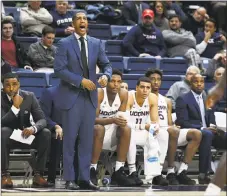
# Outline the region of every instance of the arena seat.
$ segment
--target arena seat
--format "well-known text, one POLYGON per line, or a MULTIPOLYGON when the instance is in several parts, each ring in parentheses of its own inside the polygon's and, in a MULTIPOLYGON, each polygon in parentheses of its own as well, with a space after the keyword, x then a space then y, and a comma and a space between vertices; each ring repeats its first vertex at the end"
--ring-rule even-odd
POLYGON ((25 37, 17 36, 16 39, 22 46, 26 52, 27 50, 28 52, 29 46, 33 43, 35 43, 40 39, 36 37, 25 37))
POLYGON ((173 84, 174 83, 178 81, 181 81, 182 79, 183 78, 179 75, 163 75, 161 87, 160 92, 160 94, 165 95, 168 91, 169 89, 173 84))
POLYGON ((49 76, 49 85, 52 86, 56 86, 60 83, 60 79, 54 74, 56 73, 51 73, 49 76))
POLYGON ((139 78, 145 76, 142 74, 124 74, 123 77, 123 81, 125 81, 128 85, 129 90, 134 90, 136 86, 137 81, 139 78))
POLYGON ((124 33, 128 33, 129 31, 133 26, 129 26, 115 25, 111 25, 110 28, 111 28, 111 32, 112 38, 115 37, 117 37, 119 34, 124 33))
POLYGON ((110 56, 123 56, 122 49, 122 41, 120 40, 107 40, 105 44, 105 50, 107 55, 110 56))
POLYGON ((127 69, 131 70, 130 71, 130 74, 143 74, 150 68, 156 68, 156 60, 155 58, 151 58, 135 57, 130 57, 128 60, 128 64, 127 69))
POLYGON ((20 72, 16 73, 18 74, 20 81, 20 85, 22 90, 30 91, 34 93, 35 94, 37 98, 41 98, 40 97, 44 88, 45 88, 49 85, 47 85, 46 75, 45 73, 27 72, 20 72))
POLYGON ((89 35, 96 38, 103 40, 106 40, 111 39, 111 34, 110 25, 108 24, 89 24, 88 35, 89 35))
POLYGON ((111 63, 113 68, 118 69, 122 72, 123 72, 124 66, 123 61, 123 57, 121 56, 109 56, 108 58, 111 63))
POLYGON ((160 69, 164 71, 162 72, 166 75, 185 75, 186 71, 188 67, 187 61, 185 59, 171 58, 164 58, 160 59, 160 69))
POLYGON ((6 16, 7 15, 9 15, 13 16, 14 19, 16 23, 20 21, 20 8, 16 7, 4 7, 5 11, 6 16))

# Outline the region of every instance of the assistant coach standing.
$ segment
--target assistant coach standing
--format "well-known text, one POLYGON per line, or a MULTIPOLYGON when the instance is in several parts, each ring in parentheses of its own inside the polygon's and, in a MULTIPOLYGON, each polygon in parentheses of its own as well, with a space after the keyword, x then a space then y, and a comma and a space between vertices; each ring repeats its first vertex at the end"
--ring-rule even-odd
POLYGON ((88 23, 86 13, 82 11, 78 11, 73 17, 73 26, 75 29, 75 33, 59 41, 57 52, 55 57, 54 68, 56 74, 61 80, 59 88, 59 94, 56 98, 56 104, 62 111, 63 120, 62 123, 64 135, 63 144, 63 158, 64 180, 66 180, 66 189, 87 189, 98 190, 99 188, 92 184, 90 180, 90 168, 93 139, 93 134, 95 118, 95 113, 97 105, 97 94, 96 85, 97 81, 96 76, 96 63, 104 73, 104 74, 98 81, 102 87, 106 86, 108 80, 112 74, 112 67, 105 53, 101 40, 88 36, 87 34, 88 23), (75 172, 73 164, 74 158, 74 148, 77 137, 79 137, 78 151, 79 175, 78 186, 75 182, 75 172))

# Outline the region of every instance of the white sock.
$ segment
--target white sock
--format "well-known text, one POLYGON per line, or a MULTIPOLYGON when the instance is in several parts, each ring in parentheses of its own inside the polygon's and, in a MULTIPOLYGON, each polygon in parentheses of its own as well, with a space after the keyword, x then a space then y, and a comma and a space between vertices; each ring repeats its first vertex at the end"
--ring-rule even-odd
POLYGON ((93 168, 96 170, 97 170, 97 164, 91 164, 90 167, 90 169, 93 168))
POLYGON ((124 167, 125 162, 122 162, 116 161, 115 171, 117 171, 122 167, 124 167))
POLYGON ((134 164, 128 164, 129 171, 129 175, 130 175, 134 172, 136 171, 136 165, 134 164))
POLYGON ((177 174, 179 175, 183 170, 186 170, 186 172, 188 168, 188 164, 187 164, 183 162, 182 162, 180 166, 177 174))
POLYGON ((204 196, 219 196, 221 192, 221 188, 220 188, 214 184, 212 183, 210 183, 207 188, 205 192, 204 196))
POLYGON ((167 175, 171 173, 175 173, 175 168, 173 167, 169 167, 167 171, 167 175))

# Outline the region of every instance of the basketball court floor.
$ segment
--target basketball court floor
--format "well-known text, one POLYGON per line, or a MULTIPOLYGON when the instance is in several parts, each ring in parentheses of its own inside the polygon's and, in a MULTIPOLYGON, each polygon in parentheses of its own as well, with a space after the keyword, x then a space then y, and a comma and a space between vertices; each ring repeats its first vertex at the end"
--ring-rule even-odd
MULTIPOLYGON (((53 188, 35 188, 30 185, 15 184, 13 189, 1 189, 1 194, 4 196, 203 196, 206 186, 201 185, 189 186, 169 186, 165 187, 155 186, 144 185, 141 187, 119 187, 113 186, 101 187, 100 191, 71 191, 64 189, 64 182, 62 181, 53 188)), ((222 196, 226 195, 226 186, 224 190, 220 195, 222 196)))

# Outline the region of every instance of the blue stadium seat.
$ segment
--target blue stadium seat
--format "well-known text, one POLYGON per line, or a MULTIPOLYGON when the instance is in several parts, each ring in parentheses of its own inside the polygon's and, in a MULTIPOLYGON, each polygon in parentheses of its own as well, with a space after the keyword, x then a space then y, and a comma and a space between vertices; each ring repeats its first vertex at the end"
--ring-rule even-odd
POLYGON ((54 44, 56 45, 57 42, 61 39, 63 38, 61 37, 55 37, 54 44))
POLYGON ((17 36, 16 38, 19 43, 21 44, 25 51, 28 51, 29 47, 32 43, 34 43, 38 41, 38 38, 36 37, 23 37, 17 36))
POLYGON ((6 15, 10 15, 13 16, 14 19, 17 24, 20 20, 20 8, 16 7, 4 7, 6 15))
POLYGON ((105 40, 111 39, 111 34, 110 25, 108 24, 89 24, 88 34, 93 37, 100 39, 105 40))
POLYGON ((124 74, 123 77, 123 81, 127 83, 128 85, 129 90, 135 90, 137 81, 139 78, 145 76, 142 74, 124 74))
POLYGON ((123 56, 122 49, 122 41, 120 40, 107 40, 105 44, 105 50, 107 55, 110 56, 123 56))
POLYGON ((111 63, 113 68, 118 69, 123 72, 124 66, 123 61, 123 57, 121 56, 109 56, 108 58, 111 63))
POLYGON ((131 70, 130 71, 130 74, 143 74, 150 68, 156 68, 156 60, 155 58, 151 58, 135 57, 130 57, 128 60, 128 64, 127 69, 131 70))
POLYGON ((126 33, 134 26, 128 26, 116 25, 112 25, 110 26, 111 30, 111 33, 112 37, 116 37, 120 34, 122 33, 126 33))
MULTIPOLYGON (((181 76, 175 75, 163 75, 161 88, 160 90, 160 94, 165 95, 171 85, 177 81, 181 81, 181 76)), ((123 80, 127 83, 128 83, 129 90, 135 90, 137 81, 139 78, 144 76, 144 74, 124 74, 123 76, 123 80)))
POLYGON ((160 94, 165 95, 168 91, 169 89, 173 84, 174 83, 178 81, 181 81, 182 80, 181 76, 177 75, 163 75, 162 82, 160 90, 160 94))
POLYGON ((185 59, 169 58, 164 58, 160 60, 160 69, 164 71, 162 72, 166 75, 176 75, 174 74, 179 75, 177 74, 181 75, 185 75, 186 71, 188 67, 187 61, 185 59))
POLYGON ((49 76, 49 85, 52 86, 56 86, 60 83, 60 79, 53 73, 52 72, 49 76))
POLYGON ((205 79, 205 90, 207 91, 212 88, 215 84, 214 81, 208 80, 205 79))
POLYGON ((24 90, 34 92, 34 93, 38 99, 41 95, 44 88, 45 88, 49 85, 47 85, 46 75, 45 73, 27 72, 19 72, 17 73, 20 79, 20 85, 22 90, 24 90))

